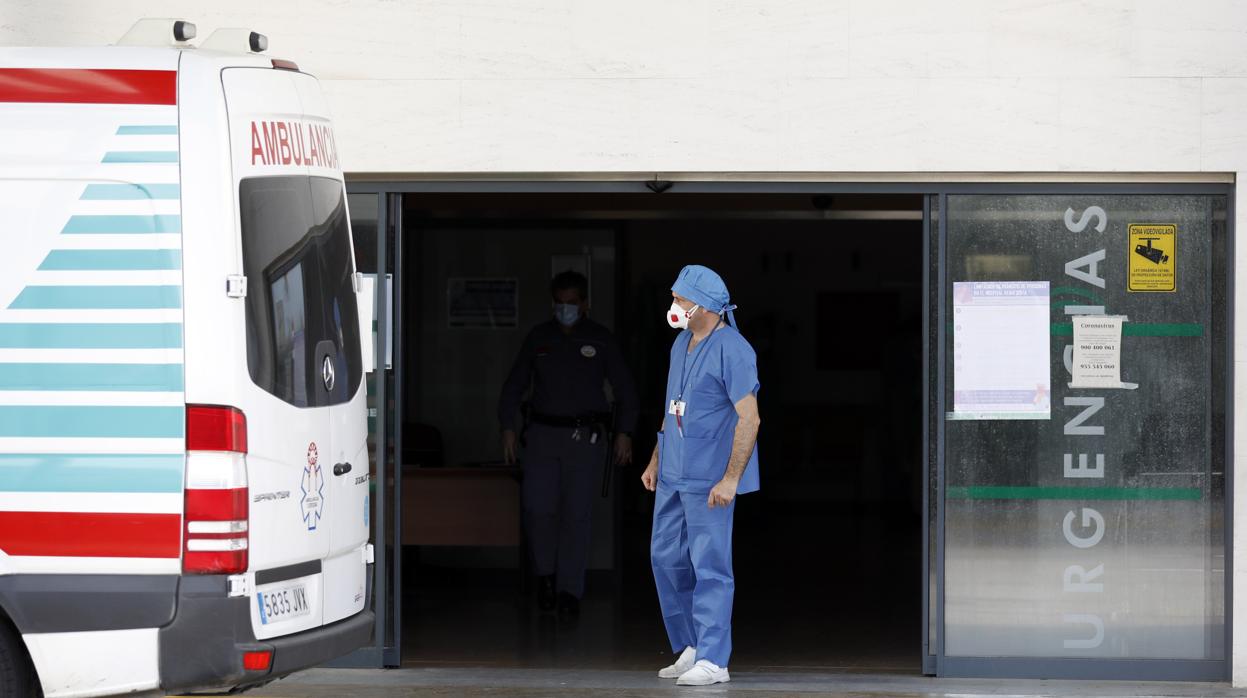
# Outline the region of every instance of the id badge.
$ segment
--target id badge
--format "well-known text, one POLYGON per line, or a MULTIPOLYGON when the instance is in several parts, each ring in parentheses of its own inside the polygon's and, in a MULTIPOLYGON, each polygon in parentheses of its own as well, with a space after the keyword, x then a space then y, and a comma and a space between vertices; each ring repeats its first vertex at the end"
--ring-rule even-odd
POLYGON ((686 402, 679 400, 671 400, 669 407, 669 414, 674 415, 676 419, 676 423, 679 434, 683 439, 682 417, 684 416, 686 409, 686 402))

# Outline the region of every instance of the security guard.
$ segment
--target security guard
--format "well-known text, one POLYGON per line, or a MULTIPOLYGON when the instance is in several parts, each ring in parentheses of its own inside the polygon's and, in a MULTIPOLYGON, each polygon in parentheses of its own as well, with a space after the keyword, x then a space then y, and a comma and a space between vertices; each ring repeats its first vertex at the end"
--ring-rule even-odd
POLYGON ((516 463, 520 405, 531 385, 531 396, 523 464, 522 501, 532 563, 538 578, 538 605, 544 611, 558 610, 561 615, 577 616, 584 587, 593 505, 605 458, 608 434, 614 432, 611 457, 617 466, 632 462, 632 434, 637 416, 637 399, 633 382, 612 332, 587 317, 589 308, 588 283, 584 275, 569 270, 556 275, 550 284, 555 318, 532 329, 526 338, 501 393, 499 408, 505 461, 516 463), (608 380, 615 400, 616 417, 613 425, 605 389, 608 380))

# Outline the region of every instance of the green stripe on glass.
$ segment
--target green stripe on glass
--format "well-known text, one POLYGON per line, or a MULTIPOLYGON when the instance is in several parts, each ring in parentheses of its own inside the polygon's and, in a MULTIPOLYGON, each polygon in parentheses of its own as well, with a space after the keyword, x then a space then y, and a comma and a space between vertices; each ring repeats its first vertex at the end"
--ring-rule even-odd
POLYGON ((166 364, 0 363, 0 391, 94 391, 181 392, 184 386, 182 364, 166 364))
POLYGON ((84 271, 127 270, 141 271, 152 270, 177 270, 181 268, 181 251, 176 249, 139 249, 135 250, 115 249, 105 250, 52 250, 37 269, 45 271, 79 270, 84 271))
POLYGON ((176 234, 181 232, 180 215, 171 214, 161 215, 72 215, 62 230, 62 234, 176 234))
POLYGON ((80 198, 84 200, 177 200, 180 196, 180 186, 176 184, 89 184, 80 198))
POLYGON ((181 323, 0 323, 0 348, 13 349, 179 349, 183 347, 181 323))
POLYGON ((182 454, 0 454, 0 491, 15 492, 162 493, 180 493, 182 489, 185 460, 182 454))
POLYGON ((110 164, 169 163, 178 163, 178 151, 109 151, 105 154, 102 163, 110 164))
POLYGON ((109 286, 96 285, 92 286, 27 286, 10 305, 9 309, 177 309, 181 307, 181 286, 109 286))
POLYGON ((174 135, 178 134, 178 125, 123 125, 118 128, 116 135, 174 135))
POLYGON ((0 437, 75 438, 182 438, 184 429, 184 407, 127 406, 0 405, 0 437))
POLYGON ((971 486, 967 487, 947 487, 946 494, 948 499, 1017 500, 1104 500, 1117 501, 1140 500, 1181 500, 1196 501, 1201 499, 1202 493, 1199 488, 1130 488, 1108 487, 1042 487, 971 486))
MULTIPOLYGON (((1127 322, 1122 325, 1123 336, 1166 337, 1203 337, 1204 330, 1203 325, 1198 323, 1135 323, 1127 322)), ((1072 323, 1052 323, 1051 328, 1051 334, 1055 336, 1073 336, 1072 323)))

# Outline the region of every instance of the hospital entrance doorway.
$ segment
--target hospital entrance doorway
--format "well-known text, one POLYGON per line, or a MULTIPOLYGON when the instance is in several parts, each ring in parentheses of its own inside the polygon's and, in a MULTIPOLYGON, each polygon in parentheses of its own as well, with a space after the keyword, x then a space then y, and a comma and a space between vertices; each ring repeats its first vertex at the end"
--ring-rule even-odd
POLYGON ((648 555, 654 498, 638 482, 663 418, 669 352, 676 333, 664 321, 672 282, 686 263, 714 268, 729 285, 739 329, 758 352, 762 491, 738 499, 734 551, 736 587, 732 668, 921 673, 923 616, 923 322, 924 270, 923 198, 913 195, 680 193, 679 185, 666 193, 406 193, 392 214, 400 220, 394 243, 395 368, 397 472, 402 488, 399 606, 402 663, 406 666, 497 666, 655 670, 671 661, 648 555), (595 466, 592 535, 585 594, 577 618, 537 610, 520 513, 521 467, 504 463, 498 420, 499 392, 530 329, 551 320, 550 278, 570 268, 587 276, 591 318, 612 330, 635 384, 640 406, 630 467, 595 466))

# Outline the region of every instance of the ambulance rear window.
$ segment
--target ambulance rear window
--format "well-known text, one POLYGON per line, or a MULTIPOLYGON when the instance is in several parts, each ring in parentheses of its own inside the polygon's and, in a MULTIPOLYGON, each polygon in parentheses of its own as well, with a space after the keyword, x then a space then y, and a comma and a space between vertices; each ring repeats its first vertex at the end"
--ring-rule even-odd
POLYGON ((239 186, 244 266, 247 278, 246 319, 248 367, 252 380, 264 390, 297 407, 317 407, 345 403, 354 396, 363 376, 356 299, 353 289, 351 250, 342 182, 321 177, 285 176, 244 179, 239 186))

